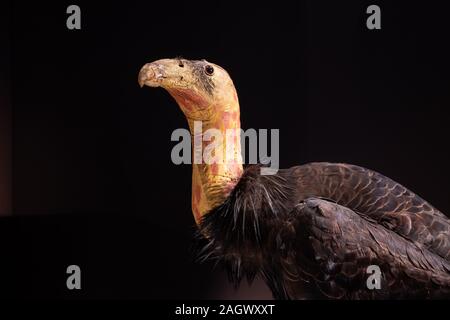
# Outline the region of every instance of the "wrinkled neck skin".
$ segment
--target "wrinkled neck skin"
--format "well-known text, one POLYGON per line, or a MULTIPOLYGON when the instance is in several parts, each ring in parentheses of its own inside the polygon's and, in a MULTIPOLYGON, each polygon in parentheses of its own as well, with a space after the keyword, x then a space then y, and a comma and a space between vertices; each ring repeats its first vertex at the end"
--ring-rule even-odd
POLYGON ((201 221, 201 218, 212 209, 223 203, 235 186, 240 178, 243 172, 240 138, 240 117, 239 104, 236 93, 233 98, 220 101, 213 105, 202 109, 198 112, 190 113, 189 110, 200 110, 193 106, 188 106, 185 102, 174 96, 187 118, 192 138, 193 158, 192 189, 192 209, 195 220, 198 225, 201 221), (203 155, 207 146, 214 142, 214 137, 208 141, 204 141, 204 134, 209 129, 213 129, 218 130, 223 138, 215 145, 214 150, 222 152, 223 156, 222 162, 206 164, 203 155), (194 125, 194 121, 202 121, 202 128, 195 131, 194 125), (201 156, 201 163, 195 163, 194 156, 196 152, 201 156), (201 151, 195 149, 195 145, 202 146, 201 151), (236 133, 232 135, 229 134, 230 131, 236 133))

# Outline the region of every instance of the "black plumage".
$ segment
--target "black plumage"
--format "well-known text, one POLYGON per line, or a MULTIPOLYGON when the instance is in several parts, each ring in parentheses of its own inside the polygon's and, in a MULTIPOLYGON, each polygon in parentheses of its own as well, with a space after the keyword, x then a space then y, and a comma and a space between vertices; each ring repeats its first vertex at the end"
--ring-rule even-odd
POLYGON ((418 196, 396 182, 373 171, 352 165, 324 163, 312 163, 279 171, 276 175, 260 176, 260 165, 248 166, 238 183, 224 203, 205 215, 199 229, 199 235, 203 240, 199 253, 201 259, 215 259, 226 267, 231 280, 237 285, 244 276, 250 281, 257 275, 262 276, 277 299, 329 298, 362 299, 413 298, 450 298, 450 220, 418 196), (367 268, 372 264, 381 268, 381 289, 371 289, 367 287, 367 268))

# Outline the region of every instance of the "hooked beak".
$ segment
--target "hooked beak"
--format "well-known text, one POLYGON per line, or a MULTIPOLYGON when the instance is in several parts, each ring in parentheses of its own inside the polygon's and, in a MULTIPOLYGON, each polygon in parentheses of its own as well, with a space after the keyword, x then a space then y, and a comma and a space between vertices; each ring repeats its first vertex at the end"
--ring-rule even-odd
POLYGON ((143 66, 139 72, 138 81, 141 88, 145 85, 152 87, 157 87, 161 86, 161 83, 164 78, 166 78, 164 71, 164 69, 162 65, 157 63, 158 62, 151 62, 153 63, 148 63, 143 66))

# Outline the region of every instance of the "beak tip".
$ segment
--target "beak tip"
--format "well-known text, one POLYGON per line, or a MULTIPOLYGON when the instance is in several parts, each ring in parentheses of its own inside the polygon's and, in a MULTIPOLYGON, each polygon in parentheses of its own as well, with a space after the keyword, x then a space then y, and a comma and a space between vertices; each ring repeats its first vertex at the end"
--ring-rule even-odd
POLYGON ((141 88, 145 86, 146 84, 151 86, 151 82, 155 80, 156 76, 155 72, 153 69, 153 65, 151 64, 147 64, 143 66, 139 73, 138 80, 138 82, 141 88), (147 83, 148 80, 150 83, 147 83))
POLYGON ((141 88, 144 86, 147 79, 147 77, 146 72, 142 69, 139 74, 138 79, 138 83, 141 88))

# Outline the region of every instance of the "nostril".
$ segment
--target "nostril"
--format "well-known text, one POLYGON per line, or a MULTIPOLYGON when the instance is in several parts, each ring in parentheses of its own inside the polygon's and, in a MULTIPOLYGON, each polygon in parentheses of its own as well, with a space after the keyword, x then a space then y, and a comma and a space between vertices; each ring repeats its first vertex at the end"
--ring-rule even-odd
POLYGON ((141 71, 139 75, 139 78, 142 80, 150 79, 155 77, 155 74, 152 68, 150 67, 144 67, 141 71))

